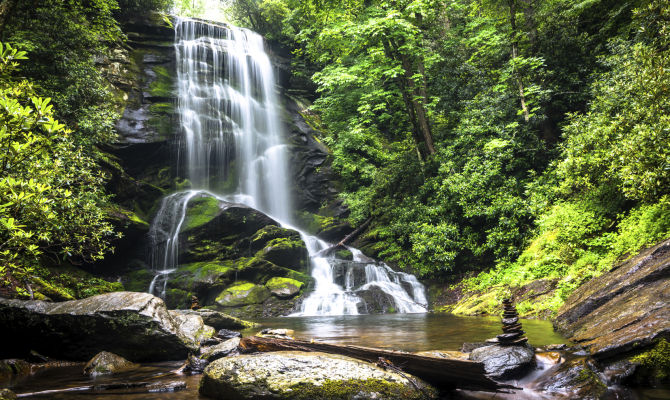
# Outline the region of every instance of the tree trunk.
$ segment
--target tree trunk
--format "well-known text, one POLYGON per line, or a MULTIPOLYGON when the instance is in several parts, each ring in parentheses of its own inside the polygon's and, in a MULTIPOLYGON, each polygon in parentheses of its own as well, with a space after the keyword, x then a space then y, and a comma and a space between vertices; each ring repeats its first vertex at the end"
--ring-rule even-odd
MULTIPOLYGON (((515 0, 509 0, 509 7, 511 31, 512 39, 511 37, 512 47, 512 61, 518 57, 518 45, 516 21, 516 9, 515 0)), ((530 114, 526 102, 523 83, 520 74, 514 66, 514 73, 516 77, 520 97, 520 101, 525 122, 528 122, 530 118, 530 114)))
MULTIPOLYGON (((422 137, 421 139, 420 128, 411 99, 411 95, 409 94, 407 84, 402 77, 396 77, 396 80, 399 84, 409 119, 413 126, 412 134, 415 144, 419 161, 423 161, 425 158, 421 149, 422 137)), ((385 51, 386 56, 390 59, 397 59, 390 44, 387 39, 382 39, 382 43, 385 51)))

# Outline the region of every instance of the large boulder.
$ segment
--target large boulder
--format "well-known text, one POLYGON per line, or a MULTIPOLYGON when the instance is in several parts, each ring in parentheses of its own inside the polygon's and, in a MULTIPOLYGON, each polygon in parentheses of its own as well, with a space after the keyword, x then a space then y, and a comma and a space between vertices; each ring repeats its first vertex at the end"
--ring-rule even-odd
POLYGON ((475 348, 470 354, 469 359, 475 361, 483 363, 486 373, 491 377, 495 379, 510 379, 518 377, 522 375, 534 366, 535 362, 533 346, 527 345, 509 346, 494 345, 475 348))
POLYGON ((25 355, 32 349, 52 358, 87 361, 101 351, 110 351, 133 361, 152 361, 185 359, 188 353, 199 349, 193 334, 181 329, 174 316, 169 313, 163 300, 148 293, 126 292, 114 292, 84 299, 57 303, 0 299, 0 324, 7 344, 0 349, 0 358, 25 355))
POLYGON ((287 352, 273 352, 223 358, 215 361, 206 368, 200 386, 200 393, 215 399, 325 399, 418 399, 435 398, 435 391, 417 379, 413 378, 424 389, 418 390, 405 376, 379 368, 375 365, 343 356, 321 353, 287 352))
POLYGON ((612 358, 629 351, 638 351, 652 345, 657 339, 670 336, 670 239, 643 251, 634 257, 616 266, 609 272, 583 285, 569 297, 559 311, 554 323, 558 331, 584 347, 596 358, 601 360, 612 358))

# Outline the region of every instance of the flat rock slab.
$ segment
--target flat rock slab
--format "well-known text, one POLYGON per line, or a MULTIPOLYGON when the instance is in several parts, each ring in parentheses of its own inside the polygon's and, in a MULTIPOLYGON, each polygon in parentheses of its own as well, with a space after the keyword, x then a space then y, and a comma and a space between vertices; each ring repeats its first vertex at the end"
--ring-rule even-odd
POLYGON ((200 388, 201 394, 217 399, 235 400, 242 399, 366 399, 418 399, 435 398, 435 391, 414 377, 415 382, 424 389, 419 390, 406 378, 396 373, 385 370, 375 365, 344 356, 314 352, 271 352, 222 358, 213 362, 205 369, 200 388))
POLYGON ((183 332, 160 298, 147 293, 129 292, 113 292, 83 299, 58 303, 0 299, 0 324, 3 328, 5 343, 0 350, 0 357, 27 354, 31 349, 53 358, 87 361, 101 351, 109 351, 135 362, 185 359, 190 351, 197 351, 198 345, 187 333, 183 332))
POLYGON ((495 379, 510 379, 520 376, 533 366, 535 361, 534 351, 531 345, 524 345, 507 346, 493 345, 476 348, 470 354, 469 359, 473 361, 482 362, 488 376, 495 379))
POLYGON ((225 329, 232 330, 252 328, 257 326, 257 324, 237 318, 221 312, 207 309, 200 309, 198 310, 173 310, 171 311, 186 315, 196 315, 201 317, 206 325, 210 326, 217 330, 225 329))
POLYGON ((636 256, 618 265, 611 271, 584 284, 569 297, 553 322, 557 330, 590 351, 593 356, 599 359, 607 359, 632 350, 641 349, 652 344, 657 338, 670 336, 670 239, 643 251, 636 256))

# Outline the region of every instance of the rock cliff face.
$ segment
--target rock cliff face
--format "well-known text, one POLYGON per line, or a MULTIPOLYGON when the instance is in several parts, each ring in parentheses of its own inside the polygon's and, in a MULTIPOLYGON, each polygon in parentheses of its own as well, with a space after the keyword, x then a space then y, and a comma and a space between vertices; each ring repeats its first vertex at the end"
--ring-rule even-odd
POLYGON ((611 271, 583 285, 568 298, 555 320, 555 326, 560 332, 590 351, 593 357, 600 360, 608 360, 639 352, 652 345, 659 339, 670 337, 670 239, 643 251, 634 257, 618 265, 611 271))
MULTIPOLYGON (((106 61, 105 69, 125 100, 125 110, 117 125, 119 142, 107 150, 110 156, 105 165, 111 176, 108 188, 119 207, 113 213, 117 227, 125 236, 117 241, 115 254, 107 256, 102 270, 111 271, 109 275, 121 276, 127 290, 146 291, 153 277, 148 267, 148 240, 149 226, 158 209, 161 198, 170 193, 187 188, 189 184, 177 166, 180 144, 174 29, 159 16, 137 16, 122 25, 128 39, 126 48, 119 49, 119 56, 106 61)), ((190 218, 180 236, 180 266, 168 283, 165 300, 169 307, 189 308, 192 295, 196 295, 202 305, 214 306, 241 316, 278 315, 290 312, 310 285, 311 281, 305 247, 297 232, 280 228, 277 223, 261 213, 238 205, 213 204, 213 199, 199 198, 190 205, 190 218), (213 209, 216 215, 206 214, 213 209)), ((320 142, 315 120, 307 110, 308 102, 294 94, 289 95, 287 68, 288 62, 276 54, 271 55, 281 77, 280 100, 283 107, 281 117, 290 151, 294 201, 297 211, 295 216, 300 225, 312 233, 330 230, 341 225, 336 221, 347 212, 336 199, 336 190, 327 148, 320 142)))

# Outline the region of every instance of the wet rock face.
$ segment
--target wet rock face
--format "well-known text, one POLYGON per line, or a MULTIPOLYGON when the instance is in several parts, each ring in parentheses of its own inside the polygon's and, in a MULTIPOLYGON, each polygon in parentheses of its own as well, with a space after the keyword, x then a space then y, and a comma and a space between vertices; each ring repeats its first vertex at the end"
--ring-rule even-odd
POLYGON ((123 115, 116 125, 121 141, 127 143, 146 143, 167 140, 174 134, 176 94, 176 82, 174 32, 157 14, 133 18, 123 24, 123 29, 128 37, 128 44, 131 50, 123 65, 124 69, 120 75, 120 80, 124 83, 126 106, 123 115))
POLYGON ((473 361, 482 362, 486 371, 487 375, 495 379, 511 379, 521 376, 535 365, 534 350, 529 344, 523 345, 503 346, 497 345, 485 346, 474 349, 470 354, 469 359, 473 361))
POLYGON ((601 360, 611 358, 629 351, 638 351, 653 344, 657 338, 670 336, 670 239, 643 251, 638 255, 618 265, 611 271, 583 285, 572 294, 560 310, 554 324, 558 331, 587 349, 596 358, 601 360))
POLYGON ((84 367, 84 375, 91 376, 106 375, 126 371, 137 368, 139 365, 131 362, 120 356, 109 352, 104 351, 95 355, 84 367))
POLYGON ((215 399, 388 399, 418 399, 435 398, 435 391, 427 386, 422 393, 418 390, 405 378, 393 372, 386 371, 374 365, 346 357, 322 353, 284 352, 272 352, 223 358, 213 362, 206 368, 201 382, 200 393, 215 399))
POLYGON ((152 361, 185 359, 189 351, 197 351, 198 345, 189 334, 181 329, 160 298, 146 293, 126 292, 114 292, 84 299, 57 303, 0 299, 0 324, 3 328, 4 336, 8 337, 13 346, 2 346, 0 358, 5 358, 14 354, 20 356, 33 350, 50 357, 72 360, 88 360, 101 351, 110 351, 133 361, 152 361))
POLYGON ((600 399, 607 389, 606 386, 592 367, 586 358, 582 357, 561 364, 554 367, 539 381, 534 384, 534 389, 541 392, 556 396, 560 395, 565 398, 576 399, 593 400, 600 399))

